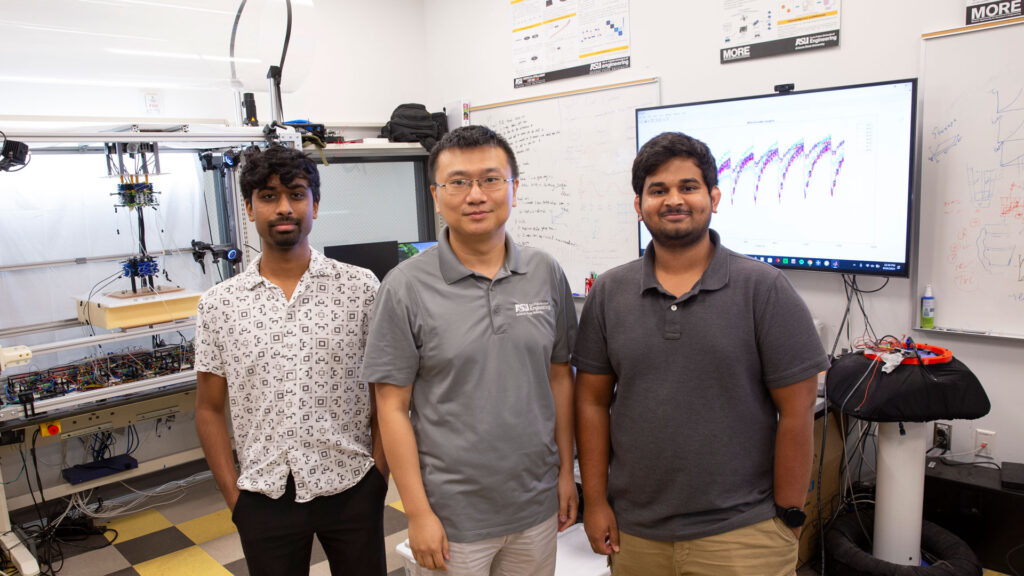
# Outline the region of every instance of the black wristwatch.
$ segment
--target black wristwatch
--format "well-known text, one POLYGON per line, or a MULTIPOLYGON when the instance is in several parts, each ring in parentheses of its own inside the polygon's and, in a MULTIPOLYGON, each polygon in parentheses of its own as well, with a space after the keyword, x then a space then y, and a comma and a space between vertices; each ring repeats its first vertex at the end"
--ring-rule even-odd
POLYGON ((776 504, 775 506, 776 514, 789 528, 798 528, 803 526, 806 520, 806 514, 801 508, 795 507, 787 507, 785 508, 776 504))

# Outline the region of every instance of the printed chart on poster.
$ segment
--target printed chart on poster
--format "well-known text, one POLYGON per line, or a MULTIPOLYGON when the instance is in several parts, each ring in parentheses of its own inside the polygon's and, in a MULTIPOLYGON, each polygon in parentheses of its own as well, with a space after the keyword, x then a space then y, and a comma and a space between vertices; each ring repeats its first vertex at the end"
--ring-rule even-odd
POLYGON ((924 43, 921 207, 919 262, 915 299, 922 295, 927 284, 932 284, 936 303, 935 327, 940 329, 977 334, 1024 337, 1024 60, 1004 47, 1024 45, 1024 25, 1018 24, 951 35, 927 37, 924 43))
POLYGON ((562 95, 471 108, 471 122, 488 126, 503 135, 515 152, 520 169, 517 205, 513 210, 506 229, 518 243, 546 250, 561 263, 574 294, 584 294, 585 278, 637 258, 637 217, 633 207, 634 194, 631 187, 631 168, 635 153, 635 109, 659 105, 660 96, 658 80, 650 79, 562 95))
POLYGON ((840 22, 840 0, 722 0, 723 18, 720 63, 726 63, 830 47, 839 46, 840 22))
POLYGON ((629 40, 629 0, 511 0, 514 88, 520 88, 566 78, 616 70, 630 67, 629 40))

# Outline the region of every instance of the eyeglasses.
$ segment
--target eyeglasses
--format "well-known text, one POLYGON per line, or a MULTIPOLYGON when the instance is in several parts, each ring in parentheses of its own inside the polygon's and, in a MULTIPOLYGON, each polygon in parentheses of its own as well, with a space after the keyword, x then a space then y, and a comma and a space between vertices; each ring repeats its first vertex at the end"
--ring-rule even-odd
POLYGON ((475 181, 483 192, 496 192, 501 190, 507 186, 507 183, 513 182, 515 178, 502 178, 493 176, 476 179, 457 178, 448 181, 444 184, 439 184, 435 186, 442 189, 445 193, 455 196, 467 194, 472 188, 475 181))

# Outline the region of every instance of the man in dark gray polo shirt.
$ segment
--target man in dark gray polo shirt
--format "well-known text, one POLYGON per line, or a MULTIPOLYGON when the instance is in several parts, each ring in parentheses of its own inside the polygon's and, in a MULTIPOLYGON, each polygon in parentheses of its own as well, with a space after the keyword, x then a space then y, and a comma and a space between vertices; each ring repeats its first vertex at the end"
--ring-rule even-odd
POLYGON ((715 160, 705 144, 682 134, 665 132, 643 145, 632 167, 636 211, 654 237, 642 258, 602 274, 592 289, 583 310, 572 363, 577 367, 577 438, 584 493, 584 523, 594 551, 610 555, 614 576, 793 574, 812 459, 813 410, 816 394, 816 375, 829 365, 807 308, 785 276, 773 267, 727 250, 709 224, 720 198, 715 160))
POLYGON ((558 262, 541 251, 516 245, 504 230, 518 187, 516 157, 504 139, 486 127, 470 126, 451 131, 432 151, 428 163, 435 203, 447 224, 436 246, 399 265, 384 280, 378 294, 364 361, 363 378, 375 383, 384 448, 408 517, 410 547, 418 564, 429 569, 447 569, 449 575, 552 575, 557 532, 575 522, 577 499, 573 476, 572 399, 573 377, 568 361, 577 325, 570 289, 558 262))

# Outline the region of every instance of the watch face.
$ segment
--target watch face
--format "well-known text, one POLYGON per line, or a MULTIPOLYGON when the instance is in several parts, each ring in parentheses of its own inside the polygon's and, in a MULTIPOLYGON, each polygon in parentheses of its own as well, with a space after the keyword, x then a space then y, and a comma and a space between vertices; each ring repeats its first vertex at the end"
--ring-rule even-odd
POLYGON ((806 514, 804 511, 794 507, 786 509, 782 518, 785 524, 792 528, 802 527, 806 520, 806 514))

